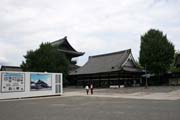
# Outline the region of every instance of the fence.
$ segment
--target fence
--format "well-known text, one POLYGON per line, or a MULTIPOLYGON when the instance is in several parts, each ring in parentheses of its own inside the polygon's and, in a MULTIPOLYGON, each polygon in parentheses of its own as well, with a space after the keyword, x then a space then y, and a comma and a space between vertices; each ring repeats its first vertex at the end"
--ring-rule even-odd
POLYGON ((0 99, 21 98, 24 97, 47 96, 52 95, 62 95, 63 91, 62 80, 62 73, 51 73, 33 72, 20 72, 0 71, 0 99))

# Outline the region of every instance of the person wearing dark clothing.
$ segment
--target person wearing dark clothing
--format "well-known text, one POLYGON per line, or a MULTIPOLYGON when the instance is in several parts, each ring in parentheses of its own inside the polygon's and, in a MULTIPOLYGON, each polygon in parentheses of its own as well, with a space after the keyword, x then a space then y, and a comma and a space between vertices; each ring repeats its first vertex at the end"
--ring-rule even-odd
POLYGON ((93 95, 93 84, 91 84, 90 87, 91 95, 93 95))

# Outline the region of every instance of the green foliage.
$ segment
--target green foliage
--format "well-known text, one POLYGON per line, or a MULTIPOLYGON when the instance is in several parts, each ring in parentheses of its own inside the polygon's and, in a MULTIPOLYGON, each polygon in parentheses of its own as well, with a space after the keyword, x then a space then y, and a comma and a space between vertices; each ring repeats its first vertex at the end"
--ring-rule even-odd
POLYGON ((174 73, 180 73, 180 68, 174 67, 176 66, 171 66, 170 69, 171 72, 174 73))
POLYGON ((180 68, 178 67, 176 67, 176 60, 178 55, 180 55, 180 51, 178 49, 175 53, 173 62, 170 67, 169 71, 173 73, 180 73, 180 68))
POLYGON ((166 35, 163 35, 163 32, 154 29, 150 29, 149 31, 142 36, 141 37, 140 54, 139 60, 140 64, 144 67, 146 66, 146 69, 150 71, 151 73, 155 73, 158 74, 166 72, 170 67, 171 63, 172 63, 174 58, 174 54, 175 50, 174 49, 174 45, 167 39, 166 35))
POLYGON ((67 59, 63 53, 58 52, 57 48, 53 47, 50 43, 42 43, 40 46, 40 48, 35 50, 36 51, 31 50, 27 52, 28 53, 24 56, 25 58, 25 62, 23 61, 21 65, 21 68, 25 71, 43 72, 58 72, 63 73, 64 76, 66 76, 68 72, 68 64, 69 64, 67 59))

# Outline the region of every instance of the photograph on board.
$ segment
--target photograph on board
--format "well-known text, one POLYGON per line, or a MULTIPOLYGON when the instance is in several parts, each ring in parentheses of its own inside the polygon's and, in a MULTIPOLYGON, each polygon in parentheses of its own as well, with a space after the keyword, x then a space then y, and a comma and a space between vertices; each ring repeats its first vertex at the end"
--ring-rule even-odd
POLYGON ((51 90, 52 88, 52 84, 51 75, 49 74, 38 74, 32 73, 30 74, 31 86, 31 90, 36 90, 34 91, 39 90, 51 90))

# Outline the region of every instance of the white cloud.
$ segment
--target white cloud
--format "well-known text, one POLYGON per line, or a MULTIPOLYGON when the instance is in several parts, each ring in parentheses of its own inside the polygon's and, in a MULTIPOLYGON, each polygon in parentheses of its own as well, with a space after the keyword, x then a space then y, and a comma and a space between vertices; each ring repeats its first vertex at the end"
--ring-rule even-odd
POLYGON ((179 33, 180 27, 180 15, 179 17, 180 9, 180 0, 153 0, 149 1, 145 0, 106 0, 95 0, 91 1, 77 0, 55 0, 51 1, 47 0, 25 0, 27 1, 19 0, 18 1, 12 0, 1 0, 0 9, 0 13, 1 17, 0 22, 0 58, 7 60, 9 64, 15 65, 19 65, 23 59, 23 56, 27 50, 37 48, 41 42, 53 41, 61 38, 67 35, 70 42, 76 50, 87 52, 84 56, 79 59, 80 64, 83 64, 89 55, 94 55, 102 53, 117 51, 124 49, 132 48, 133 53, 136 59, 139 57, 140 35, 144 34, 149 28, 156 28, 162 30, 175 45, 176 49, 180 49, 180 43, 178 40, 180 37, 179 33))
POLYGON ((0 57, 0 65, 7 65, 8 64, 8 60, 4 57, 0 57))

